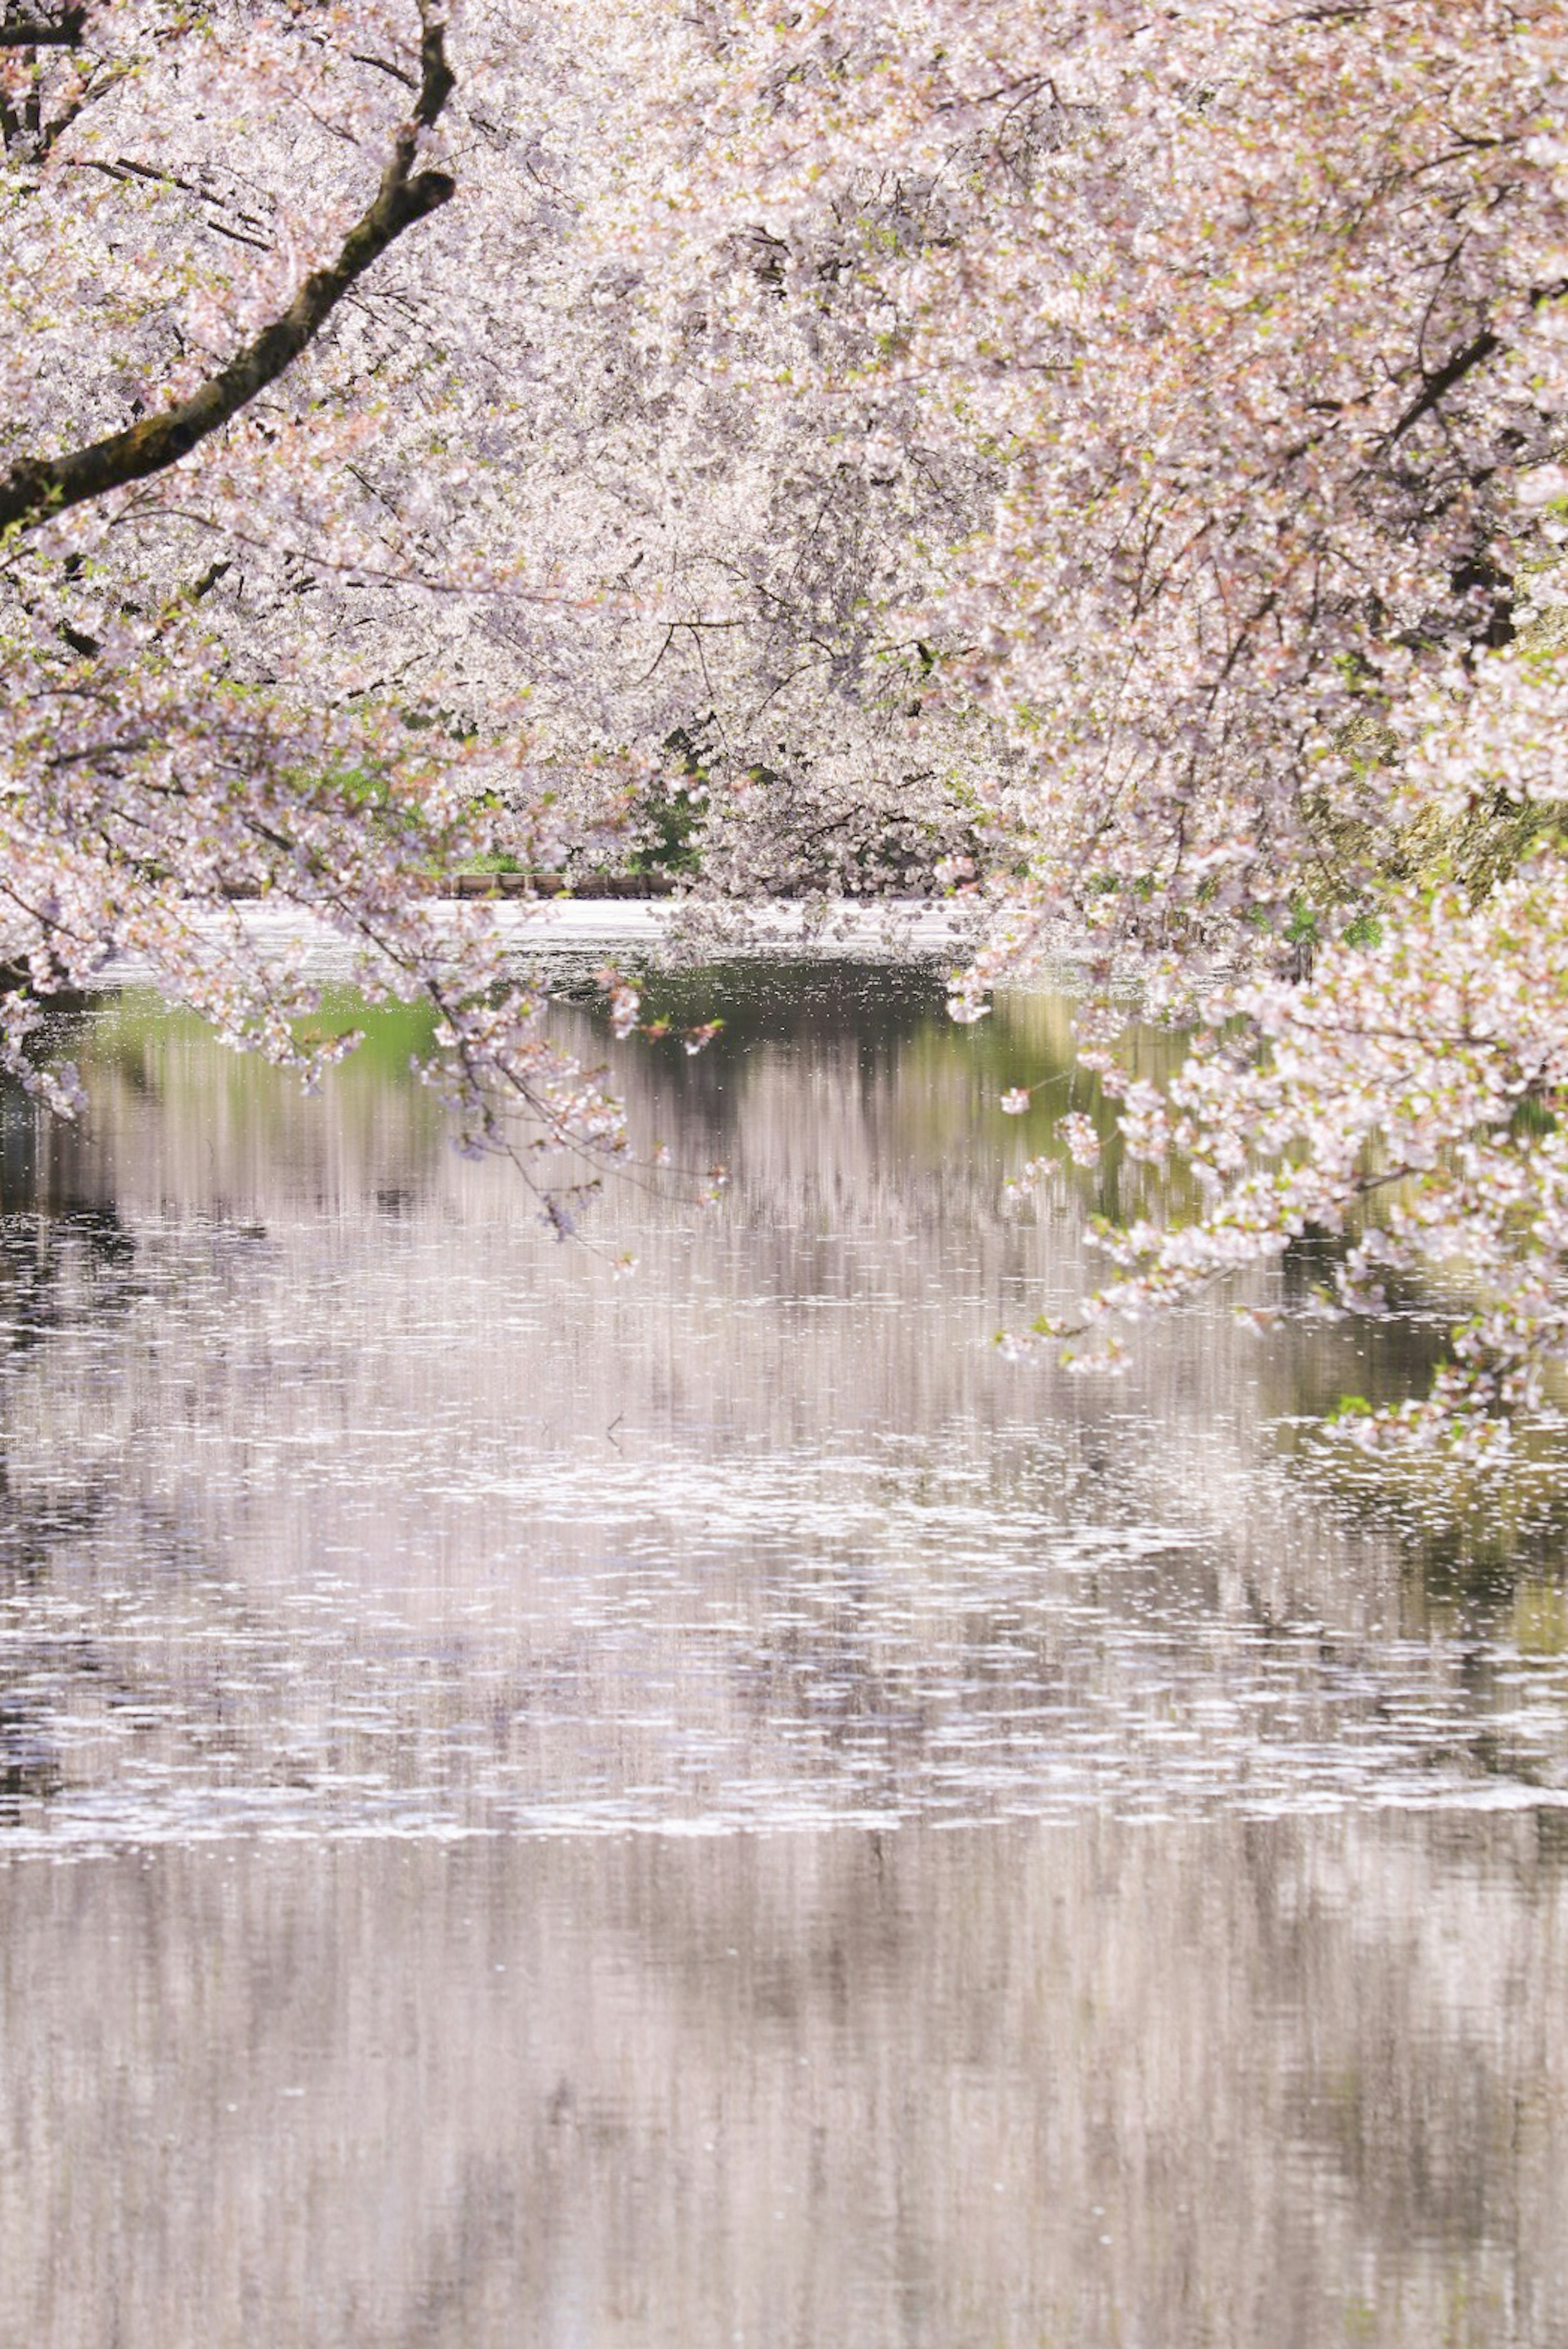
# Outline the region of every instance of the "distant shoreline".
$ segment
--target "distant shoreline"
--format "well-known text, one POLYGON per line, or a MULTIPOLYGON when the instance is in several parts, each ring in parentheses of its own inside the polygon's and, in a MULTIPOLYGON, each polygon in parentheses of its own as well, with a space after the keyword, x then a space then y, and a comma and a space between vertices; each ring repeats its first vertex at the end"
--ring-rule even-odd
MULTIPOLYGON (((970 901, 910 898, 698 901, 689 909, 734 929, 704 938, 702 950, 713 959, 784 954, 896 961, 965 952, 973 936, 975 907, 970 901)), ((504 942, 548 955, 657 947, 670 936, 677 916, 689 911, 662 897, 471 895, 442 895, 429 901, 487 911, 504 942)), ((280 958, 303 952, 312 974, 326 981, 353 977, 356 951, 351 940, 306 910, 271 898, 231 900, 231 910, 250 943, 280 958)), ((161 984, 156 965, 130 956, 113 956, 101 964, 89 981, 94 990, 161 984)), ((217 930, 223 916, 209 912, 198 921, 217 930)))

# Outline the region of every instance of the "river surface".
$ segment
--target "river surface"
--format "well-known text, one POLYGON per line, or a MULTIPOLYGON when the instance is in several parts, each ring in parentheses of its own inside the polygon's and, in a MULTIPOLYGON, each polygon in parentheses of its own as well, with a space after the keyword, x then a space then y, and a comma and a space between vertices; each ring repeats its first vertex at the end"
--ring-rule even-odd
MULTIPOLYGON (((1365 1327, 1294 1314, 1261 1340, 1216 1306, 1146 1337, 1115 1385, 1002 1360, 992 1338, 1094 1283, 1089 1217, 1133 1196, 1113 1147, 1096 1178, 1019 1210, 1002 1186, 1066 1102, 1070 1004, 1019 997, 977 1030, 951 1028, 929 971, 827 963, 688 973, 650 1007, 728 1023, 708 1053, 619 1047, 615 1066, 639 1134, 731 1179, 716 1208, 680 1173, 606 1195, 581 1246, 556 1246, 511 1170, 458 1160, 407 1065, 421 1023, 389 1012, 317 1102, 132 989, 67 1023, 95 1104, 88 1132, 46 1128, 16 1099, 0 1127, 0 2344, 29 2349, 500 2349, 501 2344, 785 2349, 1225 2349, 1568 2345, 1568 1636, 1561 1468, 1550 1456, 1460 1509, 1416 1481, 1395 1492, 1315 1448, 1307 1423, 1341 1393, 1396 1393, 1426 1376, 1441 1315, 1365 1327), (1026 1120, 994 1106, 1014 1082, 1040 1087, 1026 1120)), ((607 1054, 587 1008, 562 1002, 561 1030, 607 1054)), ((1308 1262, 1253 1299, 1302 1306, 1308 1262)))

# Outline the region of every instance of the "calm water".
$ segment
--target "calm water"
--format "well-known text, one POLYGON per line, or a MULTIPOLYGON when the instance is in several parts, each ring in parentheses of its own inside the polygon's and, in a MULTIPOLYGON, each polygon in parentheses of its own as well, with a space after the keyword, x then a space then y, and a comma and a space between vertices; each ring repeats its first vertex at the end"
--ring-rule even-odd
POLYGON ((1039 997, 961 1033, 921 975, 844 967, 670 980, 671 1010, 729 1015, 712 1052, 622 1055, 638 1130, 733 1176, 719 1211, 631 1189, 606 1200, 598 1230, 639 1271, 553 1244, 504 1171, 457 1162, 406 1066, 418 1028, 394 1017, 316 1103, 131 995, 75 1025, 97 1109, 86 1136, 5 1110, 0 1262, 0 2344, 1568 2344, 1568 1635, 1555 1464, 1457 1516, 1416 1485, 1386 1506, 1302 1446, 1302 1419, 1340 1393, 1395 1391, 1430 1361, 1431 1327, 1296 1324, 1261 1342, 1214 1312, 1158 1335, 1114 1387, 1003 1364, 990 1338, 1093 1279, 1086 1216, 1130 1195, 1111 1153, 1100 1193, 1011 1215, 1001 1184, 1047 1130, 993 1112, 1000 1088, 1064 1066, 1069 1007, 1039 997))

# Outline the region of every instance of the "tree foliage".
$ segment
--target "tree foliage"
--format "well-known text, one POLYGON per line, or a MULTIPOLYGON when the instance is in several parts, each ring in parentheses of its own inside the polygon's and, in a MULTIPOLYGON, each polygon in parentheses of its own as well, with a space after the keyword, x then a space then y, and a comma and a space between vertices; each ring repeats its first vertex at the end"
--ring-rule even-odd
POLYGON ((26 1044, 39 998, 130 946, 234 1038, 296 1060, 300 978, 260 955, 229 894, 253 888, 311 909, 355 942, 364 981, 440 1004, 443 1083, 477 1143, 515 1147, 514 1107, 590 1154, 626 1147, 613 1107, 545 1041, 535 992, 511 979, 484 916, 432 902, 431 876, 471 857, 584 866, 640 857, 716 895, 940 884, 976 894, 988 936, 954 996, 961 1017, 1083 928, 1204 1032, 1168 1095, 1119 1074, 1110 999, 1085 1009, 1083 1044, 1137 1153, 1189 1158, 1206 1188, 1197 1221, 1108 1234, 1115 1278, 1054 1340, 1093 1358, 1111 1327, 1322 1230, 1344 1240, 1334 1309, 1377 1309, 1398 1282, 1462 1270, 1473 1309, 1437 1391, 1399 1429, 1474 1450, 1543 1398, 1542 1369, 1562 1357, 1567 905, 1552 808, 1565 790, 1557 567, 1565 528, 1568 26, 1557 0, 1244 2, 804 0, 788 9, 374 0, 189 8, 105 0, 89 7, 8 5, 0 20, 0 226, 6 259, 0 481, 5 1051, 12 1070, 46 1087, 26 1044))

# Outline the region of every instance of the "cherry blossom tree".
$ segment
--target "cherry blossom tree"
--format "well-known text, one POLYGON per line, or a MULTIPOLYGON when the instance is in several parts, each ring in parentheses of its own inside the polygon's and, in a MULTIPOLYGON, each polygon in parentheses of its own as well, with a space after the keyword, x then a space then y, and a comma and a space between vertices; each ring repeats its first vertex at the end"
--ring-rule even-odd
MULTIPOLYGON (((709 92, 663 198, 679 222, 668 267, 695 300, 721 222, 760 221, 817 336, 803 369, 817 400, 996 465, 994 504, 951 562, 941 604, 940 690, 985 708, 1006 736, 1027 876, 997 880, 991 938, 955 992, 960 1017, 980 1016, 990 988, 1034 969, 1066 924, 1150 957, 1154 994, 1207 1030, 1167 1098, 1130 1081, 1115 1057, 1115 1004, 1090 1005, 1081 1023, 1086 1071, 1122 1101, 1122 1142, 1146 1159, 1184 1156, 1204 1189, 1195 1220, 1106 1232, 1116 1277, 1080 1313, 1039 1330, 1081 1362, 1115 1354, 1114 1326, 1283 1253, 1308 1230, 1343 1239, 1337 1301, 1378 1310, 1399 1278, 1458 1278, 1469 1302, 1433 1398, 1360 1430, 1483 1449, 1542 1397, 1542 1370, 1564 1355, 1560 1143, 1563 903, 1553 806, 1565 794, 1557 606, 1568 281, 1565 18, 1545 1, 1242 5, 833 4, 772 16, 709 12, 697 29, 649 31, 709 92), (825 219, 859 208, 860 240, 825 292, 811 266, 825 219)), ((1100 1138, 1081 1106, 1061 1121, 1067 1156, 1092 1162, 1100 1138)))
MULTIPOLYGON (((1310 1226, 1342 1240, 1336 1305, 1377 1310, 1399 1282, 1455 1270, 1474 1307, 1437 1392, 1403 1432, 1477 1449, 1531 1407, 1563 1349, 1558 983, 1568 932, 1552 808, 1563 793, 1557 593, 1568 295, 1563 16, 1558 0, 1180 0, 1156 11, 1131 0, 800 0, 788 9, 497 0, 267 0, 245 8, 7 4, 0 21, 6 324, 0 437, 5 1064, 37 1087, 69 1092, 28 1055, 38 1000, 129 946, 232 1037, 306 1067, 301 975, 257 953, 231 895, 253 888, 310 908, 354 942, 366 987, 431 995, 443 1013, 441 1082, 476 1145, 516 1147, 515 1108, 590 1157, 627 1148, 614 1105, 544 1039, 538 990, 510 973, 484 913, 434 903, 431 877, 474 857, 582 869, 612 855, 661 859, 722 895, 944 881, 985 906, 988 937, 954 996, 965 1018, 1074 931, 1203 1033, 1169 1093, 1154 1098, 1121 1069, 1112 993, 1084 1008, 1085 1070, 1119 1105, 1124 1146, 1194 1167, 1204 1200, 1194 1221, 1107 1232, 1114 1278, 1050 1340, 1092 1360, 1115 1324, 1282 1252, 1310 1226)), ((1098 1146, 1082 1102, 1062 1124, 1070 1158, 1098 1146)))
POLYGON ((448 1096, 469 1146, 510 1150, 565 1230, 575 1188, 627 1149, 621 1112, 589 1071, 547 1041, 538 985, 520 978, 483 915, 433 901, 432 885, 456 864, 504 851, 556 862, 559 846, 546 803, 523 786, 516 710, 493 698, 480 728, 377 670, 388 627, 363 647, 343 626, 343 605, 385 595, 394 626, 413 592, 472 610, 482 582, 465 551, 431 565, 416 464, 394 532, 364 525, 379 492, 359 460, 386 404, 408 403, 419 353, 400 353, 395 324, 421 300, 389 283, 388 264, 452 203, 453 28, 437 7, 370 3, 350 8, 105 6, 7 10, 0 22, 6 331, 0 351, 0 590, 5 641, 0 721, 5 852, 0 865, 0 1060, 54 1108, 77 1106, 75 1074, 36 1055, 43 1003, 84 983, 109 953, 129 952, 234 1042, 299 1069, 308 1082, 357 1040, 300 1028, 316 999, 299 957, 264 951, 235 899, 267 895, 317 915, 350 945, 363 991, 428 999, 441 1018, 428 1079, 448 1096), (301 625, 298 605, 321 577, 342 585, 331 624, 301 625), (539 1171, 540 1149, 567 1153, 564 1178, 539 1171))
MULTIPOLYGON (((520 978, 484 911, 439 903, 431 890, 455 865, 499 862, 573 871, 639 851, 704 867, 710 893, 910 884, 969 844, 973 803, 941 723, 908 740, 929 648, 886 644, 872 620, 890 564, 910 585, 915 523, 939 543, 959 490, 886 451, 876 466, 818 451, 813 420, 760 437, 728 388, 639 328, 634 285, 590 220, 585 194, 636 174, 618 107, 626 78, 593 26, 501 8, 376 0, 323 10, 287 0, 192 12, 146 0, 8 10, 2 22, 7 324, 0 444, 0 617, 7 645, 0 737, 7 827, 0 914, 4 1065, 57 1109, 75 1104, 75 1077, 38 1055, 41 1006, 127 951, 234 1040, 315 1076, 354 1040, 301 1030, 315 996, 298 957, 261 951, 238 901, 258 895, 306 909, 349 942, 363 990, 428 996, 441 1014, 433 1081, 474 1148, 564 1147, 569 1174, 545 1204, 566 1229, 574 1164, 626 1155, 624 1123, 599 1082, 546 1042, 541 983, 520 978)), ((636 997, 609 978, 616 1033, 636 1025, 636 997)))

